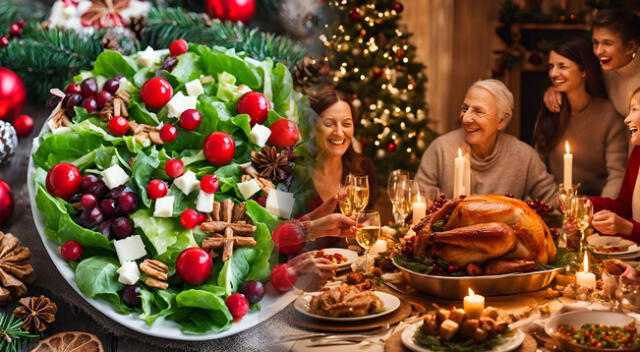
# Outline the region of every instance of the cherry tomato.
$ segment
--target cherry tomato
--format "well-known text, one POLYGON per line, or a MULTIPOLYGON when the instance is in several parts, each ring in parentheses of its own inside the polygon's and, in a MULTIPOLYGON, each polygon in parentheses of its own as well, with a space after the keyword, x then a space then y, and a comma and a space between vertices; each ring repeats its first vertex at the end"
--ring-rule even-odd
POLYGON ((208 161, 216 166, 221 166, 230 162, 233 158, 235 151, 235 142, 231 136, 224 132, 214 132, 206 137, 203 147, 203 151, 208 161))
POLYGON ((270 102, 268 100, 264 95, 258 92, 250 91, 241 96, 236 105, 237 114, 248 114, 250 117, 250 122, 251 126, 258 124, 263 124, 267 120, 268 112, 271 108, 270 102))
POLYGON ((226 303, 227 306, 232 315, 235 320, 239 320, 245 315, 249 312, 249 303, 245 296, 241 293, 233 293, 227 298, 226 303))
POLYGON ((147 193, 150 199, 154 200, 160 198, 165 197, 168 192, 168 188, 165 182, 155 179, 150 181, 147 187, 147 193))
POLYGON ((128 121, 125 117, 119 116, 114 116, 109 122, 108 126, 110 133, 114 135, 115 136, 121 136, 125 135, 128 130, 128 121))
POLYGON ((183 39, 178 39, 174 41, 169 45, 169 49, 171 56, 178 56, 188 52, 189 47, 187 42, 183 39))
POLYGON ((68 163, 60 163, 51 168, 48 173, 46 179, 46 187, 49 193, 55 196, 66 200, 79 191, 82 178, 80 172, 76 166, 68 163))
POLYGON ((174 141, 177 137, 177 130, 175 126, 171 125, 163 125, 161 129, 160 130, 160 138, 164 141, 162 142, 168 143, 174 141))
POLYGON ((298 253, 303 249, 306 239, 306 234, 303 228, 298 223, 292 222, 284 222, 277 227, 273 232, 272 239, 278 252, 283 255, 290 255, 298 253))
POLYGON ((200 285, 206 281, 211 274, 212 266, 212 258, 206 251, 200 248, 192 247, 184 250, 180 253, 176 261, 176 272, 184 282, 193 285, 200 285))
POLYGON ((159 109, 166 105, 171 99, 173 95, 173 89, 168 81, 159 77, 154 77, 145 82, 142 87, 140 93, 141 100, 146 104, 146 106, 152 109, 159 109))
POLYGON ((183 129, 188 130, 194 130, 198 128, 202 121, 201 113, 194 109, 189 109, 184 111, 181 115, 180 120, 180 125, 183 129))
POLYGON ((300 134, 297 125, 291 121, 287 119, 280 119, 271 125, 271 134, 269 140, 274 146, 278 147, 285 148, 293 146, 297 143, 300 138, 300 134))
POLYGON ((217 192, 220 187, 220 184, 218 179, 216 175, 209 175, 209 174, 203 176, 200 182, 200 186, 202 190, 203 191, 207 193, 213 193, 217 192))
POLYGON ((184 166, 183 162, 179 159, 171 159, 166 162, 165 167, 165 171, 166 173, 169 177, 176 178, 180 176, 184 173, 184 166))
POLYGON ((184 228, 189 229, 191 229, 195 227, 201 223, 201 217, 199 213, 192 209, 187 209, 182 212, 182 213, 180 217, 180 222, 184 228))

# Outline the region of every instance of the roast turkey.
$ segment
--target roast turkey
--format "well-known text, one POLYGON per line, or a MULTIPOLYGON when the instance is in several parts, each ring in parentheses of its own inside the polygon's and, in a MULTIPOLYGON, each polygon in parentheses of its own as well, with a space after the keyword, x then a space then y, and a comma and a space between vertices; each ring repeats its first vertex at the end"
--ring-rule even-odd
POLYGON ((498 274, 510 272, 535 270, 536 264, 547 264, 555 259, 556 247, 549 229, 540 216, 523 201, 508 197, 493 195, 478 195, 451 200, 436 212, 425 217, 414 229, 417 235, 414 250, 415 255, 439 258, 475 274, 498 274))

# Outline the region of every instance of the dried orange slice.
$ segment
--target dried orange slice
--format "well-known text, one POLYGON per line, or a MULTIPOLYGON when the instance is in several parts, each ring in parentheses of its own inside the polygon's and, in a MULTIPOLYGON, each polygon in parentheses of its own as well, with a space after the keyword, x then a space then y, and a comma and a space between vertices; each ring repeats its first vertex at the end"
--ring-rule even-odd
POLYGON ((95 335, 84 332, 62 332, 51 336, 39 342, 39 344, 30 352, 104 352, 103 346, 100 340, 95 335))

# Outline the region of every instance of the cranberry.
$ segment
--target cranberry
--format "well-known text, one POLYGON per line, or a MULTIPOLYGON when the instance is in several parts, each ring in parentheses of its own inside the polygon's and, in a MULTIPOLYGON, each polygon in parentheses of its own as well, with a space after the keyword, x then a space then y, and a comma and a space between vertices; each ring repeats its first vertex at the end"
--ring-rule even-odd
POLYGON ((214 132, 207 136, 203 145, 203 151, 208 161, 216 166, 221 166, 230 162, 233 158, 235 151, 235 142, 231 136, 224 132, 214 132))
POLYGON ((82 253, 82 247, 80 243, 74 240, 69 240, 62 244, 61 249, 61 254, 64 259, 70 261, 76 261, 81 257, 82 253))
POLYGON ((297 280, 297 272, 289 264, 283 263, 285 264, 279 264, 274 267, 271 272, 270 280, 272 284, 278 291, 285 292, 289 290, 293 287, 297 280))
POLYGON ((110 133, 114 135, 115 136, 121 136, 125 135, 128 130, 128 121, 125 117, 119 116, 115 116, 109 121, 108 125, 110 133))
POLYGON ((212 266, 212 258, 206 251, 200 248, 192 247, 184 250, 180 253, 176 261, 176 272, 184 282, 193 285, 200 285, 206 281, 211 274, 212 266))
POLYGON ((201 190, 207 193, 213 193, 217 192, 220 187, 220 184, 218 179, 217 176, 208 174, 203 176, 200 182, 200 186, 201 190))
POLYGON ((251 280, 243 283, 240 288, 240 292, 244 294, 247 299, 250 303, 256 303, 260 301, 263 297, 265 293, 264 285, 259 281, 255 280, 251 280))
POLYGON ((249 312, 249 302, 243 294, 239 293, 233 293, 227 298, 226 302, 227 308, 228 306, 230 312, 235 320, 239 320, 240 319, 249 312))
POLYGON ((168 81, 159 77, 154 77, 145 82, 141 89, 140 94, 141 99, 146 105, 148 107, 152 109, 159 109, 166 105, 171 99, 173 95, 173 89, 168 81))
POLYGON ((187 209, 182 212, 182 213, 180 217, 180 222, 184 228, 189 229, 191 229, 195 227, 200 224, 201 217, 195 210, 191 209, 187 209))
POLYGON ((118 199, 118 208, 121 213, 127 214, 131 213, 136 210, 137 206, 137 198, 135 194, 131 192, 122 193, 118 199))
POLYGON ((97 203, 97 199, 94 194, 89 193, 87 193, 82 196, 80 201, 83 208, 83 209, 87 210, 95 207, 97 203))
POLYGON ((29 115, 23 114, 17 117, 14 121, 14 127, 18 136, 25 136, 29 135, 32 131, 34 126, 34 121, 29 115))
POLYGON ((188 130, 194 130, 198 128, 202 121, 202 116, 197 110, 193 109, 189 109, 184 111, 181 115, 180 120, 180 125, 183 129, 188 130))
POLYGON ((90 209, 85 209, 80 215, 80 224, 87 228, 93 228, 97 226, 103 219, 103 213, 99 207, 95 207, 90 209))
POLYGON ((173 56, 178 56, 188 52, 189 48, 187 41, 183 39, 177 39, 170 44, 169 47, 170 54, 173 56))
POLYGON ((97 95, 98 91, 97 81, 93 78, 86 78, 81 84, 81 88, 82 94, 84 97, 93 96, 97 95))
POLYGON ((131 222, 132 221, 125 217, 118 217, 113 220, 111 227, 111 234, 117 239, 123 239, 131 235, 133 230, 133 226, 131 222))
POLYGON ((103 90, 98 95, 97 101, 98 103, 98 107, 101 109, 105 106, 112 100, 113 96, 109 91, 103 90))
POLYGON ((163 142, 168 143, 174 141, 177 137, 177 130, 175 126, 171 125, 164 125, 160 130, 160 138, 161 138, 163 142))
POLYGON ((291 121, 286 119, 280 119, 271 125, 271 134, 269 140, 274 146, 282 148, 286 148, 294 146, 300 138, 300 134, 297 125, 291 121))
POLYGON ((74 83, 71 83, 66 87, 65 92, 66 95, 75 94, 81 94, 82 92, 80 85, 78 83, 72 82, 74 83))
POLYGON ((136 307, 140 306, 141 302, 140 295, 141 287, 137 285, 125 285, 121 293, 123 301, 127 306, 132 307, 136 307))
POLYGON ((111 199, 103 199, 100 203, 100 208, 106 217, 107 216, 113 216, 117 214, 117 204, 115 200, 111 199))
POLYGON ((241 96, 237 103, 236 108, 238 114, 248 114, 250 117, 250 122, 251 126, 258 124, 263 124, 267 120, 268 112, 271 108, 269 101, 264 95, 258 92, 250 91, 241 96))
POLYGON ((102 180, 99 180, 91 186, 89 188, 88 193, 91 193, 95 195, 99 199, 104 199, 109 192, 109 190, 107 186, 106 186, 102 180))
POLYGON ((146 189, 148 194, 149 198, 153 200, 164 197, 168 192, 168 188, 165 182, 155 179, 151 180, 146 189))
POLYGON ((46 187, 49 193, 55 196, 66 200, 67 199, 79 191, 82 177, 77 167, 68 163, 60 163, 51 168, 48 173, 46 179, 46 187))
POLYGON ((113 95, 115 95, 119 89, 120 83, 119 79, 118 79, 113 78, 106 81, 103 86, 103 91, 106 91, 113 95))
POLYGON ((97 99, 93 96, 86 96, 83 101, 83 107, 90 113, 94 113, 98 111, 99 110, 98 103, 97 99))
POLYGON ((306 237, 306 232, 301 227, 296 225, 296 223, 288 222, 284 222, 273 230, 272 238, 279 253, 283 255, 292 255, 301 251, 305 245, 306 237))
POLYGON ((169 177, 176 178, 180 176, 184 173, 184 166, 183 162, 179 159, 171 159, 166 162, 165 167, 165 171, 166 173, 169 177))

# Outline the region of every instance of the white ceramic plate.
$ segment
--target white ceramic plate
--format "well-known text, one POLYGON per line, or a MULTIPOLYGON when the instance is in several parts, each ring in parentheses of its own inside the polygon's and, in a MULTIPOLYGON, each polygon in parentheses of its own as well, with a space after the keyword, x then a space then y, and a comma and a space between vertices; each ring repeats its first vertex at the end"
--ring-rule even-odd
POLYGON ((593 252, 600 255, 613 256, 619 256, 623 255, 634 254, 638 252, 640 252, 640 248, 637 244, 632 244, 626 251, 614 252, 600 252, 593 248, 591 248, 593 252))
MULTIPOLYGON (((191 341, 199 341, 217 339, 233 335, 253 327, 270 318, 291 303, 297 296, 293 290, 281 295, 269 283, 266 287, 266 293, 261 303, 261 308, 258 312, 249 313, 242 318, 240 322, 233 323, 228 330, 197 335, 184 334, 180 329, 178 324, 169 320, 158 320, 150 327, 146 325, 145 321, 138 318, 136 314, 123 315, 115 311, 114 307, 106 301, 87 298, 81 292, 75 282, 74 272, 60 255, 58 245, 46 237, 44 233, 45 228, 43 216, 37 208, 35 201, 35 182, 33 176, 36 167, 30 157, 28 172, 28 189, 31 209, 37 230, 46 250, 57 269, 71 287, 93 307, 114 321, 132 330, 148 335, 167 339, 191 341)), ((31 156, 36 151, 42 134, 49 130, 46 123, 38 136, 34 138, 31 156)))
POLYGON ((325 249, 321 249, 325 254, 332 255, 336 253, 338 253, 344 256, 347 260, 347 262, 340 264, 338 264, 338 270, 343 270, 349 268, 354 261, 358 258, 358 254, 354 251, 342 248, 329 248, 325 249))
POLYGON ((309 304, 313 296, 320 294, 320 292, 307 293, 300 296, 298 298, 294 303, 294 307, 296 310, 304 315, 314 318, 323 320, 339 322, 348 322, 366 320, 375 318, 386 315, 396 310, 400 307, 400 301, 396 296, 380 291, 373 291, 382 301, 384 305, 382 312, 355 317, 330 317, 314 314, 309 311, 309 304))
MULTIPOLYGON (((416 331, 422 324, 422 322, 418 322, 411 325, 404 329, 401 335, 401 338, 404 345, 411 350, 417 352, 437 352, 420 346, 415 343, 413 338, 416 331)), ((524 341, 525 335, 522 331, 518 329, 515 334, 509 337, 505 338, 505 342, 499 345, 492 349, 484 352, 507 352, 512 351, 519 347, 522 343, 524 341)))

